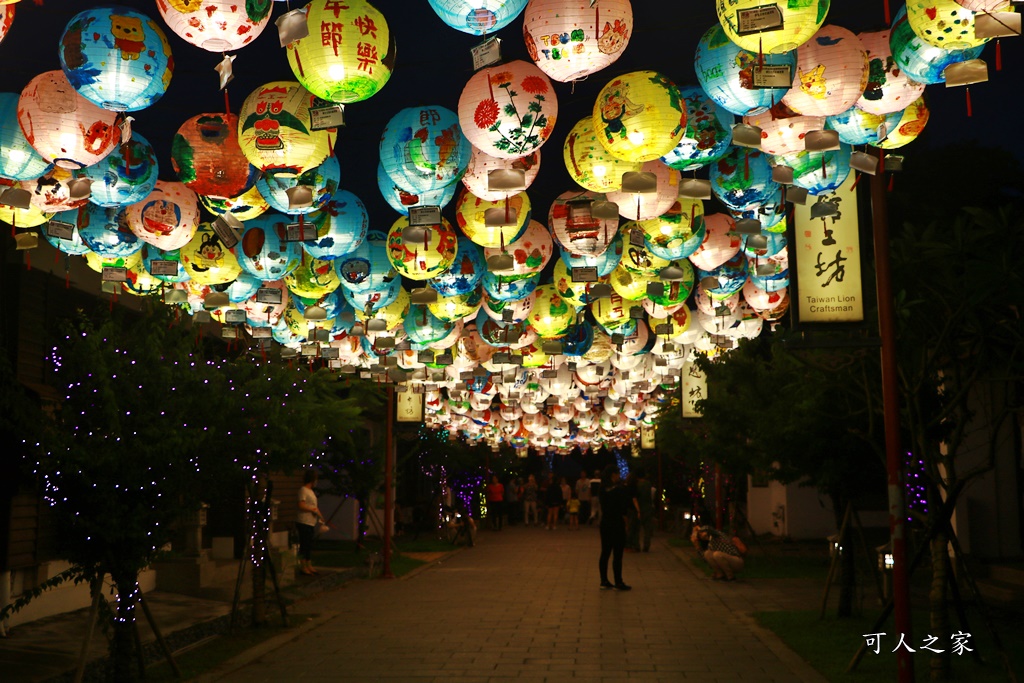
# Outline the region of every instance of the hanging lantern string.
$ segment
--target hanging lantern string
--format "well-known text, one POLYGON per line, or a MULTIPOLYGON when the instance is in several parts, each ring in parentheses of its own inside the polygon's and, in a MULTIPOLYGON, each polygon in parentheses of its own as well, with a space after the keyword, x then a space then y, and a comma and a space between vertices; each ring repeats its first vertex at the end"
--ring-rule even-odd
POLYGON ((891 15, 891 11, 890 4, 889 0, 883 0, 885 22, 887 26, 890 26, 892 22, 891 15))
POLYGON ((227 115, 231 115, 231 110, 229 96, 228 88, 226 86, 223 91, 224 93, 224 98, 225 112, 227 115))
POLYGON ((965 87, 966 102, 967 116, 972 118, 973 114, 972 101, 971 99, 969 86, 965 87))

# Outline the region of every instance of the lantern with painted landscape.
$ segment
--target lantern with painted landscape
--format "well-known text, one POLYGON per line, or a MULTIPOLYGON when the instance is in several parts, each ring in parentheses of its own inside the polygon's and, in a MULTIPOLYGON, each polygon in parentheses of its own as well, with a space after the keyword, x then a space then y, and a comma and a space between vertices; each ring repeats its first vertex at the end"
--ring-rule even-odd
POLYGON ((388 176, 400 187, 416 193, 430 192, 448 186, 459 179, 468 165, 472 147, 460 130, 458 118, 454 112, 440 106, 422 106, 402 109, 389 120, 381 136, 379 151, 380 162, 388 176))
POLYGON ((766 155, 760 151, 755 149, 733 146, 725 156, 710 167, 709 175, 715 197, 732 210, 745 210, 761 204, 774 194, 779 185, 772 179, 772 168, 766 155))
POLYGON ((190 241, 179 250, 179 256, 183 267, 191 279, 199 284, 210 285, 229 283, 236 279, 241 272, 241 268, 235 256, 230 249, 226 248, 210 223, 201 223, 190 241))
POLYGON ((755 53, 772 54, 794 50, 810 40, 824 22, 832 0, 807 0, 774 4, 781 16, 781 25, 746 31, 745 21, 766 5, 762 0, 731 0, 716 3, 716 11, 721 25, 729 39, 744 49, 755 53))
POLYGON ((244 192, 251 184, 251 167, 239 144, 238 135, 238 118, 235 114, 203 113, 190 118, 181 125, 172 141, 171 156, 172 166, 180 181, 198 194, 220 197, 234 197, 244 192))
POLYGON ((795 75, 797 55, 795 50, 774 54, 759 54, 758 49, 746 50, 729 39, 721 25, 715 25, 704 34, 698 43, 694 65, 700 85, 710 98, 731 113, 742 116, 763 112, 780 100, 788 91, 795 75), (754 88, 755 75, 781 70, 784 86, 769 88, 754 88))
POLYGON ((653 71, 636 71, 624 74, 608 83, 598 94, 593 110, 593 122, 600 141, 610 153, 621 159, 635 162, 651 161, 671 152, 682 139, 687 124, 686 113, 678 87, 664 75, 653 71))
POLYGON ((884 115, 900 111, 923 94, 926 85, 912 79, 909 74, 900 68, 892 53, 891 42, 891 30, 887 29, 882 31, 864 32, 858 35, 868 58, 868 80, 863 93, 856 104, 859 109, 870 114, 884 115))
POLYGON ((164 250, 172 250, 181 248, 191 240, 196 232, 199 221, 199 210, 198 199, 194 192, 181 183, 158 181, 153 191, 144 199, 127 207, 127 220, 132 231, 142 240, 164 250))
POLYGON ((333 151, 333 134, 327 130, 314 131, 310 129, 310 108, 315 98, 298 83, 293 81, 275 81, 263 85, 252 91, 244 101, 238 116, 239 121, 238 140, 243 153, 252 165, 262 171, 287 170, 298 175, 317 166, 333 151))
POLYGON ((164 21, 173 32, 191 44, 211 52, 220 53, 238 50, 248 45, 260 35, 270 22, 272 3, 268 0, 251 0, 244 2, 237 0, 156 0, 157 7, 164 21))
POLYGON ((604 0, 596 5, 588 0, 531 0, 524 13, 523 36, 530 57, 544 73, 556 81, 565 82, 582 79, 607 67, 620 57, 628 44, 633 28, 633 15, 630 0, 604 0))
POLYGON ((338 259, 356 250, 364 241, 368 233, 369 218, 363 202, 354 194, 346 190, 337 190, 327 207, 306 217, 307 221, 316 228, 316 238, 302 243, 303 250, 314 258, 327 260, 338 259))
POLYGON ((393 268, 401 275, 410 279, 419 281, 428 280, 441 274, 453 264, 457 255, 457 239, 455 229, 442 217, 440 224, 425 226, 422 231, 423 237, 418 240, 406 240, 404 232, 410 225, 408 217, 400 217, 390 229, 387 240, 387 255, 393 268))
POLYGON ((443 22, 450 27, 462 32, 474 35, 482 35, 494 33, 503 28, 517 18, 527 4, 526 0, 428 0, 430 6, 443 22))
POLYGON ((868 81, 868 61, 865 49, 859 38, 849 30, 838 26, 829 25, 823 27, 806 43, 798 49, 798 63, 793 86, 783 99, 784 103, 796 113, 808 116, 827 116, 841 113, 855 104, 864 92, 868 81))

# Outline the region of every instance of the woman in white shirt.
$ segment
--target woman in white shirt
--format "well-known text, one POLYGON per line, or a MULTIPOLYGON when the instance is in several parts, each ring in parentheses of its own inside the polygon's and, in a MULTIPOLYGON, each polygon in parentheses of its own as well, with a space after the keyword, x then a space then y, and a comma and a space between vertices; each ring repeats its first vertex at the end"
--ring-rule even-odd
POLYGON ((317 526, 324 521, 317 504, 317 497, 314 491, 318 477, 316 470, 309 469, 304 472, 304 483, 298 493, 298 507, 299 511, 296 520, 296 525, 299 537, 299 555, 300 565, 299 572, 306 575, 315 575, 319 573, 312 567, 311 558, 313 540, 317 526))

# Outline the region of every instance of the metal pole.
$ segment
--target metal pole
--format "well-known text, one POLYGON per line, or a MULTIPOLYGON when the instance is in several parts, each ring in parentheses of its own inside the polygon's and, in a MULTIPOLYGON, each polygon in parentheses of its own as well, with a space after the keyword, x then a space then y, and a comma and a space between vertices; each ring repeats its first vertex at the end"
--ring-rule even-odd
POLYGON ((394 384, 388 383, 387 394, 388 398, 387 405, 386 440, 384 471, 384 484, 385 488, 384 499, 383 561, 382 578, 390 579, 394 577, 391 568, 393 508, 394 504, 392 486, 394 443, 394 419, 395 415, 394 384))
MULTIPOLYGON (((891 281, 886 187, 884 171, 884 150, 878 149, 879 170, 871 179, 872 214, 880 338, 882 342, 881 352, 882 394, 885 436, 890 530, 894 563, 892 573, 895 629, 911 643, 911 623, 908 567, 906 562, 905 507, 903 484, 903 461, 900 444, 900 413, 892 285, 891 281)), ((912 683, 914 679, 913 657, 904 647, 897 650, 898 683, 912 683)))

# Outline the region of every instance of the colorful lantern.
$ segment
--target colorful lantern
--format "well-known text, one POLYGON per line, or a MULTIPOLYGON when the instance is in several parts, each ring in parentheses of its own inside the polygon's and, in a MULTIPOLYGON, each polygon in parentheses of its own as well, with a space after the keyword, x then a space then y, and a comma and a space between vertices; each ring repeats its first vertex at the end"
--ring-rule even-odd
POLYGON ((815 151, 803 151, 785 156, 775 157, 775 161, 790 167, 794 172, 794 184, 807 190, 812 196, 835 191, 846 179, 850 172, 851 146, 841 142, 839 149, 821 152, 815 151))
MULTIPOLYGON (((485 289, 485 294, 482 309, 487 316, 495 320, 504 320, 507 315, 514 324, 525 322, 528 317, 536 298, 536 285, 540 278, 533 278, 527 281, 532 283, 533 287, 529 294, 519 299, 507 300, 494 299, 485 289)), ((533 339, 520 340, 525 344, 532 343, 533 339)), ((536 334, 528 327, 530 335, 535 339, 536 334)))
POLYGON ((485 293, 492 301, 518 301, 530 296, 535 292, 540 280, 540 274, 524 277, 526 278, 505 280, 490 272, 486 272, 481 281, 485 293))
POLYGON ((708 96, 702 88, 692 86, 679 89, 681 96, 685 104, 687 117, 687 126, 682 139, 675 149, 662 157, 661 161, 677 171, 700 168, 715 161, 725 154, 732 142, 732 127, 735 116, 708 96))
POLYGON ((909 0, 906 4, 907 20, 914 33, 923 41, 931 45, 949 50, 965 50, 983 45, 989 39, 979 38, 975 35, 974 13, 953 0, 909 0))
POLYGON ((338 259, 356 250, 365 240, 368 230, 369 218, 363 202, 354 194, 345 190, 339 190, 334 193, 328 206, 324 209, 308 216, 307 220, 316 227, 317 235, 315 240, 305 241, 301 244, 305 252, 314 258, 326 260, 338 259))
POLYGON ((687 125, 686 113, 679 90, 674 83, 662 74, 652 71, 637 71, 625 74, 611 81, 598 94, 593 111, 593 122, 600 141, 612 155, 628 161, 652 161, 671 152, 681 140, 687 125))
POLYGON ((706 235, 704 241, 698 249, 688 257, 692 264, 701 270, 712 271, 731 259, 740 251, 742 244, 740 238, 735 232, 735 223, 731 217, 725 214, 714 214, 705 216, 706 235))
POLYGON ((464 186, 475 195, 485 200, 494 201, 504 199, 509 193, 503 190, 491 191, 489 187, 489 173, 496 170, 507 171, 524 171, 524 190, 530 186, 536 177, 540 169, 540 154, 539 150, 521 158, 515 159, 502 158, 491 156, 473 147, 469 163, 461 180, 464 186))
POLYGON ((510 23, 521 13, 526 5, 526 0, 428 0, 430 6, 445 24, 459 31, 474 35, 484 35, 496 32, 510 23))
POLYGON ((609 283, 616 294, 624 300, 633 301, 644 300, 647 296, 647 285, 656 280, 655 276, 637 273, 626 268, 620 263, 609 276, 609 283))
POLYGON ((143 200, 129 206, 127 210, 127 218, 130 228, 140 239, 161 249, 169 251, 181 248, 191 240, 195 233, 199 222, 199 211, 198 200, 194 192, 181 183, 158 181, 152 193, 143 200))
POLYGON ((362 292, 378 288, 391 281, 397 276, 390 263, 387 253, 387 235, 379 231, 372 230, 367 233, 366 238, 355 250, 339 258, 339 272, 342 278, 342 285, 347 289, 354 292, 362 292))
POLYGON ((618 217, 604 214, 594 217, 594 211, 596 203, 607 201, 605 196, 592 192, 569 191, 558 196, 549 209, 548 224, 554 238, 561 247, 575 254, 596 256, 604 252, 615 238, 618 230, 618 217))
POLYGON ((393 225, 389 232, 387 242, 387 255, 392 265, 399 274, 410 279, 419 281, 431 279, 446 271, 455 261, 457 253, 457 240, 455 231, 446 219, 442 218, 441 223, 426 227, 423 232, 424 238, 418 242, 409 242, 404 239, 403 231, 410 226, 408 217, 400 217, 393 225))
POLYGON ((680 172, 668 166, 659 160, 645 162, 641 168, 642 172, 654 174, 656 181, 656 188, 654 192, 644 193, 636 193, 619 190, 607 193, 607 200, 618 205, 620 215, 629 220, 643 220, 656 217, 670 210, 677 201, 679 190, 680 172))
POLYGON ((695 277, 694 270, 689 261, 683 259, 677 263, 683 274, 683 278, 676 280, 663 282, 661 293, 653 292, 648 295, 650 301, 664 308, 672 310, 686 301, 693 289, 695 277))
POLYGON ((512 241, 524 230, 531 217, 531 205, 528 195, 524 192, 517 193, 506 200, 495 202, 486 201, 474 195, 467 190, 463 190, 456 203, 456 217, 458 226, 466 236, 475 243, 483 247, 500 248, 512 241), (486 212, 491 209, 500 211, 508 218, 507 225, 487 225, 486 212))
POLYGON ((895 129, 902 114, 902 110, 886 115, 872 114, 863 110, 857 105, 838 115, 828 117, 826 121, 826 128, 837 131, 841 141, 849 145, 856 145, 875 144, 886 137, 890 131, 895 129))
POLYGON ((893 21, 890 38, 890 45, 892 56, 896 64, 911 80, 926 84, 945 83, 944 69, 949 65, 979 58, 984 48, 984 44, 964 49, 953 49, 947 46, 939 47, 929 44, 917 36, 908 20, 905 4, 897 13, 893 21))
POLYGON ((214 285, 232 282, 240 275, 241 268, 234 254, 224 246, 210 223, 203 223, 198 226, 194 236, 179 252, 181 263, 191 280, 201 285, 214 285))
POLYGON ((244 192, 250 185, 250 164, 240 147, 238 139, 238 117, 233 114, 206 113, 194 116, 183 123, 174 137, 171 150, 172 166, 179 180, 198 194, 220 197, 234 197, 244 192))
POLYGON ((442 321, 432 314, 426 306, 421 304, 411 304, 403 322, 403 327, 411 343, 425 349, 429 345, 443 340, 453 331, 455 323, 442 321))
POLYGON ((142 136, 134 132, 132 137, 128 142, 118 146, 115 150, 101 161, 78 172, 75 176, 87 178, 91 180, 89 201, 100 206, 108 207, 128 205, 145 199, 155 187, 159 174, 159 165, 155 152, 149 142, 142 136))
POLYGON ((289 171, 268 171, 262 174, 256 182, 256 186, 273 209, 282 213, 293 215, 309 214, 323 209, 328 203, 339 185, 341 173, 339 161, 335 155, 329 155, 321 165, 297 175, 289 171), (299 185, 309 188, 312 194, 312 203, 308 206, 291 207, 288 192, 299 185))
POLYGON ((825 117, 798 115, 781 102, 775 105, 766 113, 744 117, 744 123, 762 128, 761 151, 770 154, 789 154, 805 149, 805 137, 809 132, 822 130, 825 125, 825 117))
POLYGON ((554 127, 558 110, 557 97, 547 76, 533 63, 517 60, 477 71, 462 91, 458 106, 458 118, 463 133, 472 145, 489 155, 501 158, 520 158, 538 149, 549 137, 554 127))
POLYGON ((569 133, 563 146, 563 156, 566 168, 575 182, 590 191, 602 193, 613 191, 621 188, 623 172, 639 172, 642 163, 620 160, 611 154, 600 141, 594 127, 593 118, 588 116, 577 123, 569 133))
POLYGON ((126 279, 122 284, 123 289, 128 293, 138 296, 150 296, 161 292, 164 286, 164 282, 149 273, 141 262, 126 270, 126 279))
POLYGON ((137 254, 144 244, 127 226, 123 209, 98 207, 92 204, 86 204, 78 210, 78 219, 76 223, 82 240, 92 252, 103 258, 124 258, 137 254))
POLYGON ((663 268, 670 264, 669 260, 663 259, 655 254, 649 249, 645 240, 642 247, 635 243, 631 238, 634 230, 643 234, 637 222, 631 221, 623 224, 620 230, 624 246, 624 253, 620 265, 635 274, 639 274, 657 276, 663 268))
POLYGON ((455 259, 448 269, 431 279, 427 284, 442 296, 454 296, 467 294, 475 289, 483 277, 486 270, 486 264, 483 253, 480 247, 464 236, 459 236, 457 240, 456 255, 455 259))
POLYGON ((884 140, 876 145, 884 149, 897 149, 915 140, 923 131, 930 117, 930 112, 922 96, 914 102, 903 111, 897 124, 884 140))
POLYGON ((790 86, 779 88, 754 88, 755 71, 762 63, 769 69, 788 69, 790 74, 795 76, 797 55, 795 50, 774 54, 759 54, 757 47, 752 51, 744 49, 729 39, 721 25, 715 25, 704 34, 699 42, 695 57, 695 69, 701 87, 714 101, 733 114, 743 116, 761 113, 783 98, 790 86))
POLYGON ((74 178, 71 171, 60 167, 52 167, 48 172, 36 179, 23 181, 17 184, 20 188, 29 192, 31 196, 31 204, 42 212, 51 214, 62 211, 76 209, 88 202, 88 197, 72 198, 69 184, 74 178))
POLYGON ((743 219, 757 219, 761 224, 761 230, 770 233, 781 233, 786 231, 787 225, 785 219, 787 215, 787 205, 784 199, 781 185, 771 196, 762 203, 743 211, 729 210, 735 221, 743 219))
POLYGON ((341 284, 335 261, 323 260, 315 258, 303 258, 295 269, 282 278, 290 293, 297 297, 317 300, 337 290, 341 284))
POLYGON ((393 116, 382 133, 379 150, 380 163, 391 179, 402 188, 418 193, 434 191, 452 184, 460 178, 469 162, 471 146, 460 131, 457 117, 454 112, 442 107, 425 106, 403 109, 393 116))
POLYGON ((281 279, 298 267, 302 254, 299 242, 287 241, 286 227, 289 221, 287 217, 276 213, 268 213, 258 218, 247 221, 239 242, 233 249, 239 264, 243 270, 260 280, 267 281, 281 279))
POLYGON ((576 319, 576 309, 567 303, 558 293, 556 284, 551 283, 537 288, 537 296, 529 316, 529 324, 541 338, 553 338, 562 335, 576 319))
POLYGON ((314 0, 306 6, 306 21, 309 35, 287 45, 287 58, 294 75, 310 93, 324 100, 347 104, 366 100, 378 92, 390 79, 396 56, 395 44, 384 15, 366 0, 314 0))
MULTIPOLYGON (((189 280, 191 278, 181 262, 180 250, 164 251, 150 245, 144 245, 141 251, 143 265, 146 270, 160 281, 171 284, 181 283, 189 280), (174 263, 177 271, 173 274, 168 274, 157 268, 157 262, 174 263)), ((169 268, 171 267, 161 263, 161 268, 169 268)))
POLYGON ((402 287, 400 278, 395 278, 385 283, 381 283, 377 287, 367 288, 360 291, 355 291, 347 287, 342 290, 343 299, 357 311, 364 312, 369 306, 371 311, 375 311, 388 305, 396 300, 402 287))
POLYGON ((90 269, 101 274, 105 268, 124 268, 129 269, 134 267, 141 262, 141 252, 137 250, 129 256, 120 257, 116 256, 105 257, 93 251, 89 251, 83 254, 86 264, 90 269))
POLYGON ((412 206, 433 206, 444 207, 450 202, 459 187, 459 183, 451 183, 441 188, 425 192, 415 192, 396 183, 387 173, 382 164, 378 163, 377 168, 377 179, 378 187, 385 200, 394 210, 403 215, 408 215, 412 206))
MULTIPOLYGON (((581 308, 595 299, 590 293, 591 283, 574 281, 571 273, 563 261, 558 260, 555 264, 551 279, 559 295, 574 308, 581 308)), ((608 285, 608 278, 599 278, 596 282, 608 285)))
POLYGON ((275 81, 256 88, 245 100, 240 110, 238 138, 243 153, 252 165, 262 171, 287 170, 299 174, 318 166, 333 151, 333 135, 327 130, 314 131, 310 129, 310 110, 315 98, 298 83, 289 81, 275 81))
POLYGON ((600 254, 596 255, 580 255, 574 254, 564 248, 559 247, 560 257, 569 268, 586 267, 596 268, 599 277, 609 275, 620 262, 623 254, 623 241, 619 239, 614 239, 611 245, 600 254))
POLYGON ((670 210, 655 218, 634 223, 643 233, 646 247, 651 253, 663 259, 674 260, 685 258, 695 251, 703 241, 705 232, 704 221, 704 207, 701 200, 681 197, 670 210))
POLYGON ((32 79, 22 92, 18 104, 17 118, 26 140, 42 157, 64 168, 77 169, 95 164, 111 153, 120 140, 121 134, 117 126, 118 116, 113 112, 102 109, 77 93, 61 70, 41 73, 32 79))
POLYGON ((272 4, 267 0, 250 0, 246 2, 235 0, 157 0, 157 8, 168 27, 187 42, 210 52, 221 53, 241 49, 258 37, 270 22, 272 4))
POLYGON ((725 156, 710 167, 710 179, 715 196, 730 209, 745 210, 762 203, 772 196, 779 186, 772 178, 772 169, 767 157, 760 150, 733 146, 725 156))
POLYGON ((531 220, 521 234, 503 247, 491 247, 483 249, 486 260, 506 252, 512 257, 514 264, 513 269, 498 275, 506 282, 510 279, 517 279, 541 272, 550 260, 553 249, 552 239, 547 229, 537 221, 531 220))
POLYGON ((475 314, 482 304, 483 294, 478 288, 467 294, 445 297, 438 297, 437 301, 428 304, 428 308, 432 314, 442 321, 451 322, 463 319, 475 314))
POLYGON ((587 0, 531 0, 524 13, 523 34, 529 56, 550 78, 563 83, 584 78, 607 67, 620 57, 628 44, 633 28, 633 13, 629 0, 604 0, 597 6, 587 0))
POLYGON ((744 49, 755 53, 772 54, 794 50, 809 40, 823 23, 827 15, 831 0, 801 0, 797 2, 778 3, 774 5, 782 16, 782 25, 774 28, 757 31, 744 31, 743 22, 745 13, 761 8, 765 3, 761 0, 731 0, 727 2, 716 2, 716 10, 719 21, 728 38, 744 49))
POLYGON ((829 25, 821 28, 814 37, 797 50, 798 59, 796 75, 793 86, 783 99, 784 103, 796 113, 808 116, 828 116, 838 114, 852 107, 864 92, 868 79, 868 62, 866 53, 860 39, 850 31, 842 27, 829 25))
POLYGON ((915 81, 898 65, 893 56, 890 41, 891 31, 887 29, 882 31, 860 33, 859 38, 868 58, 868 81, 863 93, 857 102, 857 107, 867 113, 877 115, 884 115, 900 111, 923 94, 926 84, 915 81))
MULTIPOLYGON (((69 255, 83 255, 90 250, 81 238, 78 227, 79 209, 59 213, 53 216, 54 220, 69 224, 73 226, 71 238, 65 238, 52 235, 48 229, 41 231, 47 242, 60 251, 69 255)), ((7 222, 6 217, 0 217, 0 220, 7 222)), ((10 207, 1 207, 5 209, 10 207)))
POLYGON ((29 180, 41 176, 49 167, 49 163, 39 155, 26 139, 18 122, 17 113, 19 95, 12 93, 0 93, 0 177, 15 180, 29 180))
POLYGON ((11 27, 15 16, 15 8, 13 4, 0 4, 0 43, 5 38, 11 27))
POLYGON ((590 303, 589 307, 595 321, 609 334, 628 331, 634 324, 628 313, 632 305, 616 292, 607 298, 600 298, 590 303))
POLYGON ((254 185, 236 197, 228 198, 200 195, 200 199, 204 207, 214 215, 222 215, 228 212, 240 221, 249 220, 261 215, 270 209, 269 204, 259 191, 257 187, 254 185))
POLYGON ((125 7, 88 8, 71 19, 62 36, 59 51, 61 66, 69 81, 78 93, 91 102, 108 110, 119 112, 145 109, 161 98, 166 91, 172 77, 174 62, 166 36, 155 20, 145 14, 125 7))

